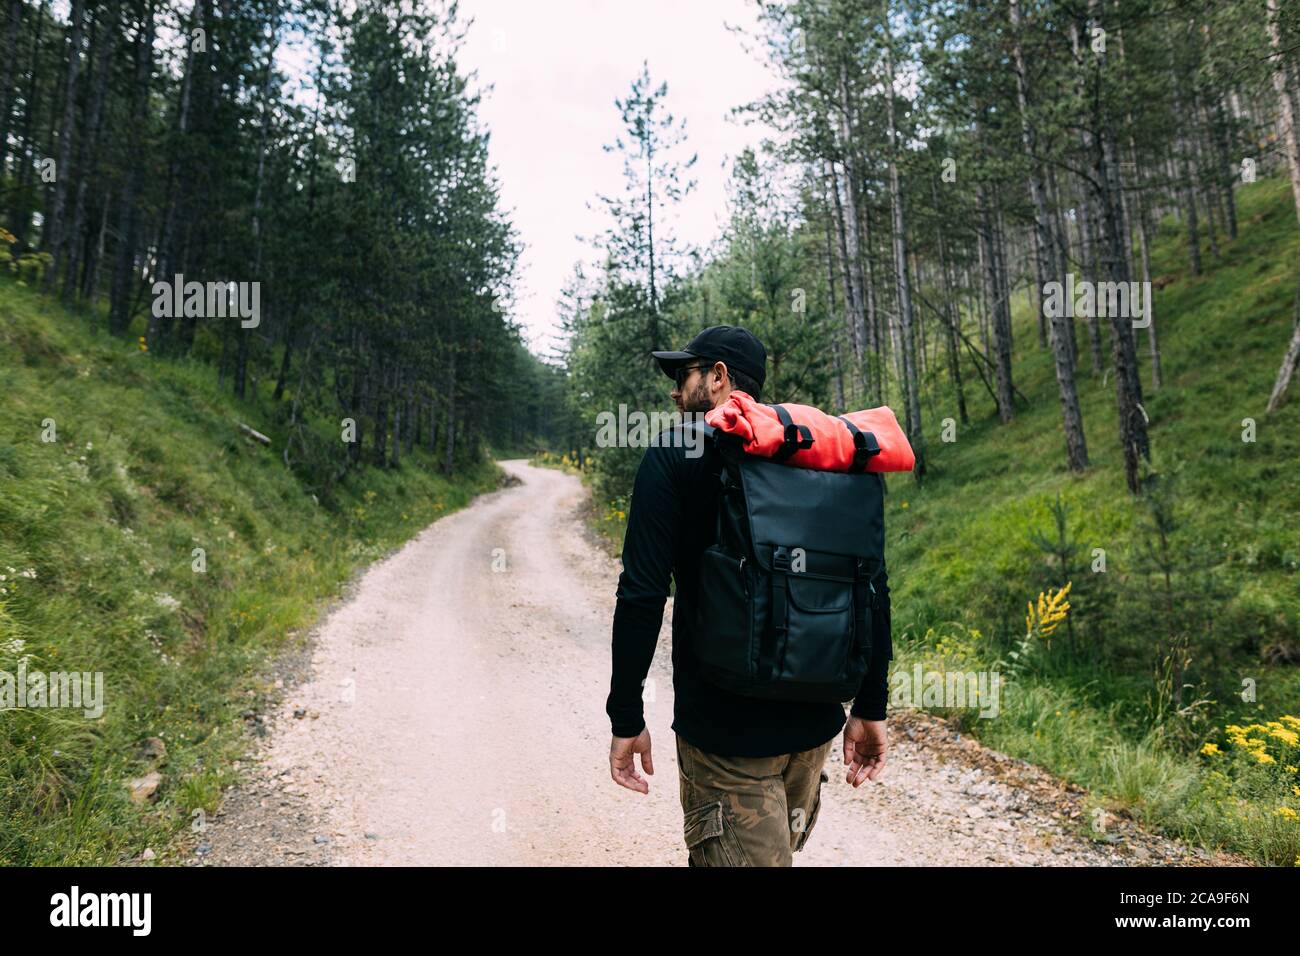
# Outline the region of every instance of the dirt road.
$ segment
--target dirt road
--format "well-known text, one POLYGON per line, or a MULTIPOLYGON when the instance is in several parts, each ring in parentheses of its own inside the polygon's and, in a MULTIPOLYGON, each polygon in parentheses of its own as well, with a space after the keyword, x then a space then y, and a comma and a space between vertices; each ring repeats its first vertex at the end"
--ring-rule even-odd
MULTIPOLYGON (((652 671, 656 698, 645 705, 657 769, 648 797, 615 787, 608 775, 609 729, 603 706, 608 687, 610 629, 619 562, 603 554, 582 529, 578 512, 586 493, 576 477, 507 460, 502 467, 520 480, 437 522, 394 555, 365 571, 351 597, 321 625, 298 685, 292 679, 246 784, 230 792, 191 858, 195 864, 278 864, 685 865, 673 737, 669 607, 652 671)), ((1130 823, 1113 822, 1101 842, 1078 835, 1089 816, 1080 795, 1030 767, 978 747, 931 717, 891 715, 892 747, 883 780, 855 791, 845 785, 833 755, 819 821, 796 865, 1093 864, 1196 861, 1186 849, 1143 833, 1130 823)))

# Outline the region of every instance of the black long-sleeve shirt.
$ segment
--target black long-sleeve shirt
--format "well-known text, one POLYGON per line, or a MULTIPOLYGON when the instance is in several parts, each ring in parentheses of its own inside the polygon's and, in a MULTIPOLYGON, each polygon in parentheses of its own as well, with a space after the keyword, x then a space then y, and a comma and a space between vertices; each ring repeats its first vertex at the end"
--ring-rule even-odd
MULTIPOLYGON (((678 428, 665 431, 645 452, 635 479, 623 549, 612 635, 612 680, 606 706, 614 736, 634 737, 644 728, 642 690, 656 646, 671 577, 677 583, 672 628, 672 657, 675 706, 672 729, 694 746, 718 755, 764 757, 807 750, 826 742, 840 731, 846 718, 842 704, 757 699, 733 694, 702 679, 693 652, 692 611, 697 599, 700 556, 716 539, 720 459, 708 441, 686 448, 678 428)), ((850 712, 869 721, 885 719, 888 662, 892 657, 887 584, 882 608, 874 612, 872 658, 850 712)))

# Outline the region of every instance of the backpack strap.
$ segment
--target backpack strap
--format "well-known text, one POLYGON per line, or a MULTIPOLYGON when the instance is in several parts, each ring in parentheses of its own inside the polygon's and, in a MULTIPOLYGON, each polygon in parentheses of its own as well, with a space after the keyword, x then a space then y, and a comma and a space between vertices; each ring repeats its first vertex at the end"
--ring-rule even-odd
POLYGON ((770 577, 770 624, 761 639, 758 666, 758 679, 765 682, 772 679, 778 652, 784 646, 788 629, 788 607, 787 576, 791 569, 789 549, 784 546, 776 546, 772 553, 772 573, 770 577))
POLYGON ((863 432, 850 420, 845 415, 836 416, 847 426, 853 437, 855 448, 854 458, 849 470, 852 473, 865 471, 871 457, 880 453, 881 449, 876 438, 872 432, 863 432))
POLYGON ((789 413, 783 406, 775 404, 767 405, 775 411, 784 429, 784 437, 782 445, 772 457, 773 461, 784 462, 798 451, 812 447, 814 441, 811 431, 807 426, 795 424, 789 413))
POLYGON ((865 652, 869 661, 871 652, 870 644, 872 637, 868 616, 874 613, 879 597, 870 573, 867 559, 859 557, 856 563, 855 578, 853 590, 853 624, 854 628, 853 647, 865 652))

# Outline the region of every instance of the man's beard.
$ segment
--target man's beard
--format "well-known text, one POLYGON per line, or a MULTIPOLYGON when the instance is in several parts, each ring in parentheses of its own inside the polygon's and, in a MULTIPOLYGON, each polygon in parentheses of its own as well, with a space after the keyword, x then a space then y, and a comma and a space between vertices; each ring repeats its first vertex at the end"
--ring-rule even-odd
POLYGON ((701 376, 701 381, 690 394, 683 393, 682 398, 683 409, 685 413, 705 413, 713 408, 709 395, 707 379, 701 376))

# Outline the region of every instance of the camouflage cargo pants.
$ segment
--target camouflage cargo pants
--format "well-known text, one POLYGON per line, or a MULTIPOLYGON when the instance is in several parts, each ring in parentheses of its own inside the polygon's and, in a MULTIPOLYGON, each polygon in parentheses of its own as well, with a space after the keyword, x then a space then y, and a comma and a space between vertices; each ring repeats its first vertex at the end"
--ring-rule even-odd
POLYGON ((816 821, 821 802, 821 785, 828 780, 824 765, 836 737, 810 750, 773 757, 724 757, 702 751, 677 736, 677 752, 685 838, 690 866, 791 866, 793 853, 803 848, 816 821))

